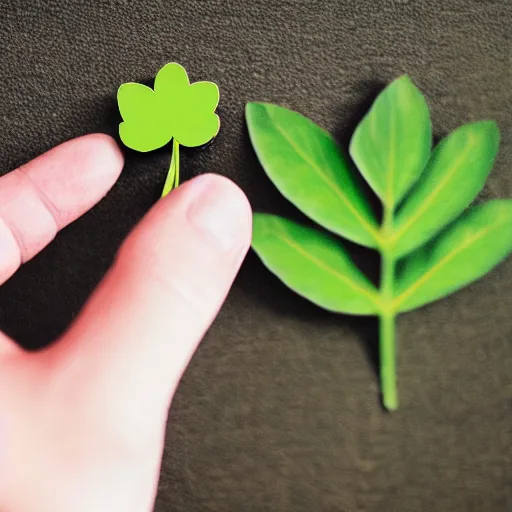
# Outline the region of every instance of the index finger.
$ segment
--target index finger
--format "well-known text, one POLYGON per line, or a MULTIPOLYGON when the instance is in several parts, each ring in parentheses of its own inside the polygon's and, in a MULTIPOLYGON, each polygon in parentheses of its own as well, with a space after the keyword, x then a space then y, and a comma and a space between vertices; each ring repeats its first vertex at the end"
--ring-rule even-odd
POLYGON ((79 217, 97 203, 115 183, 122 169, 123 157, 115 141, 109 136, 102 134, 91 134, 68 141, 54 148, 26 164, 0 178, 0 284, 6 281, 21 265, 39 252, 54 238, 58 231, 79 217))

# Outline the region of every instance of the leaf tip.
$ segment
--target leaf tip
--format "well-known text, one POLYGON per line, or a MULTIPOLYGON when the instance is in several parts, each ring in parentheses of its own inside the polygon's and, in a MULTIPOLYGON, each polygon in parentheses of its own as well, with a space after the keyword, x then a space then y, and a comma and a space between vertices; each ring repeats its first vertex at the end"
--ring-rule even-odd
POLYGON ((262 226, 272 217, 270 214, 259 212, 254 212, 252 221, 253 223, 253 231, 256 226, 258 228, 262 226))
POLYGON ((480 143, 484 143, 490 151, 490 155, 495 156, 498 152, 500 141, 500 131, 497 122, 493 120, 480 120, 464 125, 455 131, 460 129, 465 130, 469 133, 473 133, 479 139, 480 143))
POLYGON ((245 116, 248 117, 252 112, 254 108, 254 106, 258 103, 254 102, 247 102, 245 106, 245 116))
POLYGON ((401 74, 403 75, 400 75, 391 82, 386 88, 395 89, 393 88, 401 87, 412 88, 416 88, 416 87, 410 75, 406 74, 401 74))
POLYGON ((412 79, 409 74, 405 73, 403 74, 398 76, 395 80, 397 82, 407 82, 411 83, 413 82, 412 79))
POLYGON ((422 98, 421 99, 424 103, 424 108, 428 110, 423 94, 414 82, 410 75, 404 73, 394 80, 388 87, 395 88, 402 88, 407 91, 414 96, 422 98))
POLYGON ((252 228, 251 245, 254 251, 258 252, 260 247, 260 243, 265 237, 269 227, 272 221, 272 216, 269 214, 257 212, 254 212, 252 219, 252 228))
POLYGON ((264 103, 260 102, 248 102, 245 108, 245 112, 246 118, 248 118, 254 115, 264 109, 265 105, 264 103))
POLYGON ((500 137, 500 132, 498 123, 494 120, 484 120, 480 122, 480 123, 491 137, 499 139, 500 137))

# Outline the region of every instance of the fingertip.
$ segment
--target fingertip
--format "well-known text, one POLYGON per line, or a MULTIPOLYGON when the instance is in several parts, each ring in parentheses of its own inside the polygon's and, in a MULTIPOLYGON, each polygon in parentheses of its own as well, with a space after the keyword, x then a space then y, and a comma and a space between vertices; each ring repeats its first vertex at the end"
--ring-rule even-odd
POLYGON ((103 185, 108 185, 112 186, 119 176, 122 170, 124 163, 124 157, 116 141, 109 135, 101 133, 94 133, 81 136, 63 143, 51 150, 48 154, 57 153, 60 159, 64 159, 75 164, 77 171, 71 172, 71 177, 80 178, 86 175, 99 177, 100 176, 104 178, 103 185))
POLYGON ((120 149, 115 141, 111 136, 100 133, 95 133, 82 136, 63 143, 37 158, 20 169, 34 182, 53 208, 60 229, 76 219, 102 199, 112 187, 117 180, 123 168, 124 159, 120 149))
POLYGON ((96 191, 102 198, 115 183, 121 174, 124 164, 124 157, 119 146, 111 136, 101 133, 94 133, 77 138, 72 142, 76 145, 77 161, 82 161, 82 167, 93 177, 97 179, 96 185, 97 187, 96 191))
POLYGON ((112 174, 119 175, 124 163, 124 157, 119 146, 116 142, 114 138, 107 134, 101 133, 93 133, 79 137, 68 142, 70 144, 74 144, 77 148, 85 157, 90 159, 90 163, 95 164, 101 163, 111 170, 112 174))
POLYGON ((190 185, 189 200, 186 217, 189 223, 207 240, 216 245, 224 252, 238 251, 247 248, 249 242, 251 229, 251 210, 247 198, 240 188, 232 181, 222 176, 211 174, 205 174, 195 179, 190 185))
POLYGON ((252 215, 250 203, 241 188, 230 179, 217 174, 207 173, 194 178, 186 182, 165 197, 161 202, 162 214, 181 209, 187 222, 193 226, 208 238, 212 237, 228 249, 233 245, 249 246, 251 235, 252 215))
POLYGON ((229 199, 237 209, 242 216, 251 217, 251 207, 248 198, 241 188, 232 180, 222 175, 211 173, 205 173, 189 181, 189 183, 197 182, 201 186, 222 192, 221 195, 224 199, 229 199))
POLYGON ((181 272, 187 274, 183 269, 197 268, 191 272, 191 281, 204 272, 209 273, 221 283, 232 279, 242 259, 249 248, 252 234, 252 218, 250 204, 243 191, 233 182, 227 178, 213 174, 204 174, 186 182, 157 202, 122 245, 117 256, 118 266, 136 268, 140 270, 152 268, 151 275, 160 275, 160 280, 176 279, 181 272), (173 273, 168 272, 169 265, 172 265, 173 273))

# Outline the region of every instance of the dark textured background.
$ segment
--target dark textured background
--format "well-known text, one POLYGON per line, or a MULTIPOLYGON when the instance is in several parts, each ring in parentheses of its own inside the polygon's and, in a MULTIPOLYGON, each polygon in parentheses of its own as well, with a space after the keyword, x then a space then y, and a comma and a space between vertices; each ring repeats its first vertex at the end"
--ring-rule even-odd
MULTIPOLYGON (((250 254, 221 313, 185 375, 171 413, 157 511, 316 511, 321 512, 512 511, 512 257, 480 282, 439 303, 400 318, 399 366, 401 409, 391 416, 380 409, 374 366, 375 322, 324 313, 287 290, 250 254)), ((382 1, 162 0, 131 1, 127 0, 0 0, 0 157, 2 174, 68 138, 95 131, 117 134, 118 117, 114 93, 123 81, 148 81, 164 63, 175 60, 187 67, 193 79, 213 80, 220 85, 222 129, 217 141, 205 150, 185 153, 182 166, 186 177, 212 170, 233 178, 246 192, 255 208, 276 211, 288 210, 259 167, 250 148, 243 120, 243 105, 250 100, 272 101, 299 110, 347 142, 355 125, 384 83, 407 71, 429 99, 436 137, 463 123, 484 118, 497 119, 503 136, 500 154, 483 197, 512 197, 512 4, 510 0, 382 1)), ((69 324, 108 266, 123 237, 158 198, 169 161, 168 151, 147 154, 128 153, 124 173, 108 197, 87 215, 60 234, 55 242, 0 289, 0 326, 29 348, 47 343, 69 324)))

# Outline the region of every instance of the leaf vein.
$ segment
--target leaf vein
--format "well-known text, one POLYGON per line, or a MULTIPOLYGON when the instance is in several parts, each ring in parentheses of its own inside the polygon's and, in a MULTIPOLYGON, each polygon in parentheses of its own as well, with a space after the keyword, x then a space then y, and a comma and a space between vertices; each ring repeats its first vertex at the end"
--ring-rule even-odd
POLYGON ((395 299, 395 306, 397 307, 408 297, 416 291, 417 291, 420 286, 430 279, 430 277, 440 270, 444 265, 448 263, 456 256, 469 246, 496 229, 501 226, 501 224, 497 224, 485 229, 476 235, 470 237, 453 251, 444 256, 441 260, 426 272, 408 288, 395 299))
POLYGON ((374 294, 369 290, 355 283, 349 278, 326 264, 321 260, 315 257, 305 250, 284 234, 282 234, 283 240, 286 243, 293 249, 307 259, 316 264, 321 268, 347 284, 356 291, 358 291, 367 297, 377 306, 376 294, 374 294))
MULTIPOLYGON (((378 231, 370 225, 361 215, 348 199, 334 184, 318 165, 302 152, 296 144, 276 122, 275 126, 277 130, 297 154, 300 157, 313 168, 324 181, 331 189, 344 203, 362 225, 377 243, 379 240, 378 231)), ((267 111, 269 118, 273 116, 267 111)))
POLYGON ((463 162, 465 161, 467 154, 471 148, 471 144, 473 141, 473 137, 470 133, 465 147, 462 153, 460 154, 452 168, 436 186, 428 198, 412 216, 408 220, 391 238, 391 242, 396 242, 408 230, 433 202, 435 198, 444 187, 448 181, 452 179, 454 175, 459 169, 463 162))
POLYGON ((386 193, 386 199, 387 207, 390 208, 393 206, 393 189, 394 183, 393 183, 395 171, 395 150, 397 141, 396 138, 396 121, 392 110, 390 116, 389 142, 388 165, 388 185, 386 193))

